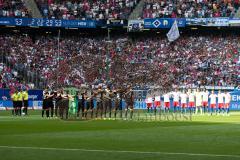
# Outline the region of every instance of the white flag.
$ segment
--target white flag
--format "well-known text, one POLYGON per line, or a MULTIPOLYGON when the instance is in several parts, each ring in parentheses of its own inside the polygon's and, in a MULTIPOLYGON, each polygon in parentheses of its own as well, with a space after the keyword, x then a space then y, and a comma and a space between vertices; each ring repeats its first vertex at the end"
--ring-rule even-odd
POLYGON ((172 42, 176 40, 180 37, 180 34, 178 28, 177 21, 175 20, 171 28, 167 34, 168 39, 171 43, 172 42))

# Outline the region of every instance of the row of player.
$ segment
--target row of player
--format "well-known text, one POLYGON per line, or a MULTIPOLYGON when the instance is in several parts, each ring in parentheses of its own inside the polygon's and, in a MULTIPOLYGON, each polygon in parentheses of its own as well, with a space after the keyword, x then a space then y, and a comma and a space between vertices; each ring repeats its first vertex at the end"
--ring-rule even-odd
POLYGON ((64 113, 62 112, 68 112, 68 100, 74 101, 78 104, 76 110, 78 116, 81 115, 86 118, 89 111, 92 119, 93 117, 93 112, 95 112, 95 118, 99 117, 99 113, 101 118, 106 117, 106 114, 109 113, 109 117, 111 117, 111 112, 113 112, 115 119, 118 110, 123 110, 122 105, 124 99, 126 103, 125 112, 125 118, 130 111, 130 118, 132 118, 133 114, 134 96, 133 91, 130 86, 125 88, 116 90, 112 90, 108 87, 109 88, 103 88, 100 86, 94 89, 88 88, 81 92, 77 92, 76 95, 72 95, 67 92, 62 91, 52 92, 49 93, 48 91, 44 92, 43 108, 42 115, 43 117, 46 110, 46 116, 49 117, 49 111, 51 111, 51 118, 53 115, 53 111, 56 114, 54 115, 62 117, 64 113), (55 106, 54 104, 55 101, 55 106))
POLYGON ((188 91, 182 90, 181 92, 177 89, 174 90, 176 91, 164 93, 160 97, 159 93, 155 93, 148 95, 145 101, 147 105, 148 108, 156 107, 160 107, 162 106, 167 109, 171 108, 170 107, 170 98, 174 99, 173 100, 173 104, 174 110, 175 112, 179 106, 183 109, 188 108, 198 108, 194 110, 197 112, 199 109, 201 113, 202 112, 202 108, 204 108, 204 112, 205 110, 206 112, 207 108, 211 108, 211 111, 215 110, 217 107, 220 111, 224 111, 229 112, 229 108, 231 100, 231 96, 229 92, 221 92, 221 90, 219 90, 217 94, 213 91, 210 93, 205 89, 201 90, 199 89, 193 90, 193 89, 188 91))

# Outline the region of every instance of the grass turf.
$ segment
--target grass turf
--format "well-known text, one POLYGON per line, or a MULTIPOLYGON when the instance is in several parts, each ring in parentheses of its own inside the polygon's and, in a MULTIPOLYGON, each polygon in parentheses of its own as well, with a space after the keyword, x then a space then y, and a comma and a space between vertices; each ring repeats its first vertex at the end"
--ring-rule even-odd
POLYGON ((240 154, 239 150, 240 144, 240 113, 236 112, 229 117, 223 116, 194 116, 192 122, 173 122, 169 121, 153 122, 117 121, 106 121, 102 120, 90 121, 64 121, 56 119, 41 119, 39 112, 31 112, 31 116, 27 117, 11 117, 7 111, 0 111, 0 159, 7 160, 13 160, 17 159, 32 160, 39 159, 48 160, 79 159, 96 160, 100 159, 113 160, 118 160, 122 159, 127 160, 134 159, 138 160, 145 159, 149 160, 153 159, 182 160, 217 160, 240 159, 240 154), (32 148, 23 148, 25 147, 34 147, 32 148))

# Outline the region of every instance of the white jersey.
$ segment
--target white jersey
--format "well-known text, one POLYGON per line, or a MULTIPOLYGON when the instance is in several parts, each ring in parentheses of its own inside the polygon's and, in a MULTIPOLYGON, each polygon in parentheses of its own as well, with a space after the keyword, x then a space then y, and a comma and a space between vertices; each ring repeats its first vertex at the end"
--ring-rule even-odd
POLYGON ((224 103, 224 98, 225 94, 224 93, 220 93, 216 96, 218 96, 218 103, 224 103))
POLYGON ((179 92, 172 92, 173 100, 175 102, 179 102, 180 94, 179 92))
POLYGON ((163 95, 164 98, 164 102, 170 102, 170 98, 168 93, 167 93, 163 95))
POLYGON ((187 99, 188 95, 185 93, 184 93, 180 94, 180 96, 182 105, 183 103, 187 103, 187 99))
POLYGON ((195 102, 195 94, 193 93, 189 93, 189 102, 195 102))
POLYGON ((152 103, 152 97, 148 97, 146 100, 146 103, 152 103))
POLYGON ((156 96, 155 99, 156 102, 160 102, 161 101, 161 97, 160 96, 156 96))
POLYGON ((225 95, 224 93, 225 103, 227 104, 231 102, 231 97, 230 93, 226 93, 225 95))
POLYGON ((209 92, 207 90, 206 92, 202 92, 202 98, 203 102, 208 102, 209 94, 209 92))
POLYGON ((200 92, 195 92, 196 102, 196 107, 198 107, 202 106, 202 93, 200 92))
POLYGON ((216 100, 217 96, 216 94, 212 94, 209 96, 210 100, 210 104, 216 104, 216 100))

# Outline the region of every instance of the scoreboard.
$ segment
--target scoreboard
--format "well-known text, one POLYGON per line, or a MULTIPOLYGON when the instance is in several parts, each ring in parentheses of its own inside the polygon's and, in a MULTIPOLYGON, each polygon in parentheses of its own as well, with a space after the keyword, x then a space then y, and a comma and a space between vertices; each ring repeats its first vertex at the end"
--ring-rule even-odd
POLYGON ((11 26, 20 26, 39 27, 56 27, 73 28, 96 28, 96 21, 94 20, 66 20, 50 19, 32 18, 0 18, 0 25, 11 26))

